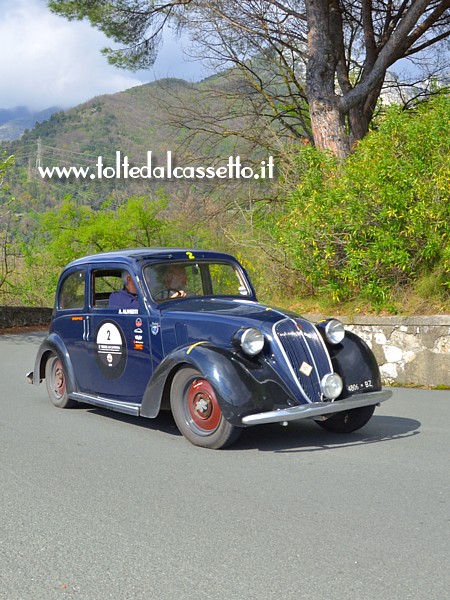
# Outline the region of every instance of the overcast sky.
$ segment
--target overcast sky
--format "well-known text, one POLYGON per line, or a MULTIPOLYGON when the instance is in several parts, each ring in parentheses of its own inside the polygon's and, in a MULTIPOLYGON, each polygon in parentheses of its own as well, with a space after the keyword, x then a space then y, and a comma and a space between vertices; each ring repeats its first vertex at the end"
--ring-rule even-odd
POLYGON ((51 13, 47 7, 45 0, 0 0, 0 108, 11 108, 17 106, 26 106, 38 110, 53 106, 65 108, 78 104, 100 94, 113 93, 163 77, 178 77, 192 81, 199 80, 208 74, 200 64, 184 59, 179 40, 171 36, 166 38, 162 49, 154 66, 149 71, 134 73, 111 67, 100 52, 101 48, 110 45, 110 41, 86 22, 70 22, 51 13))

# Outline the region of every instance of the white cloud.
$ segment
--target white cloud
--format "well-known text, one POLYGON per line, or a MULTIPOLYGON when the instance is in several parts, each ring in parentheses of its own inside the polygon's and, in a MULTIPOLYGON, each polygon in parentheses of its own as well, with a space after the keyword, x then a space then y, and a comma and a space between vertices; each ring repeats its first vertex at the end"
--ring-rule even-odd
POLYGON ((23 105, 36 109, 41 109, 51 106, 70 107, 103 93, 113 93, 164 76, 175 76, 196 79, 202 76, 199 64, 183 63, 179 46, 173 38, 169 37, 153 69, 135 74, 112 67, 100 53, 102 47, 110 45, 110 41, 86 22, 70 22, 51 13, 44 0, 0 0, 0 109, 23 105))

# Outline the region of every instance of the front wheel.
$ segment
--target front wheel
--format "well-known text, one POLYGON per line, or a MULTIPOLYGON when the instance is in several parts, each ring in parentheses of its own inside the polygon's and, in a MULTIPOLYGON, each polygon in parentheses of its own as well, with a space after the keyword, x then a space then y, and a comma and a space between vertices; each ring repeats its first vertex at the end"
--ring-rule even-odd
POLYGON ((373 414, 375 409, 375 405, 371 405, 350 410, 339 412, 335 414, 331 417, 323 421, 315 421, 324 429, 333 433, 351 433, 363 427, 369 421, 373 414))
POLYGON ((239 437, 241 430, 228 422, 223 416, 214 390, 210 383, 197 370, 190 368, 183 368, 176 373, 172 382, 170 402, 174 419, 180 431, 189 441, 195 445, 213 449, 223 448, 231 444, 239 437))
POLYGON ((47 390, 50 400, 54 406, 61 408, 70 408, 72 407, 77 403, 68 397, 66 386, 66 377, 64 367, 60 358, 56 354, 52 354, 47 361, 46 365, 45 374, 46 384, 47 390))

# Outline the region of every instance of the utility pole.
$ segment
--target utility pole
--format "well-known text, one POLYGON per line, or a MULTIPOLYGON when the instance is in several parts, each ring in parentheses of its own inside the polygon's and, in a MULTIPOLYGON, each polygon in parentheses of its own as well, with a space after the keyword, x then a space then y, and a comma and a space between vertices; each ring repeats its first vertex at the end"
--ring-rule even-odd
POLYGON ((41 167, 42 150, 41 143, 41 138, 39 137, 37 141, 37 145, 36 164, 36 169, 41 167))

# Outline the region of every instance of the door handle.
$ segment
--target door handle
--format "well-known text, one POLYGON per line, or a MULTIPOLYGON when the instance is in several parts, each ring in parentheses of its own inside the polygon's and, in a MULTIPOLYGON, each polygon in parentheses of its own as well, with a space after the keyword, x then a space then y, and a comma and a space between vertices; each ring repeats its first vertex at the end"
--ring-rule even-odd
POLYGON ((88 341, 89 339, 90 329, 89 316, 86 316, 83 320, 83 341, 88 341))

